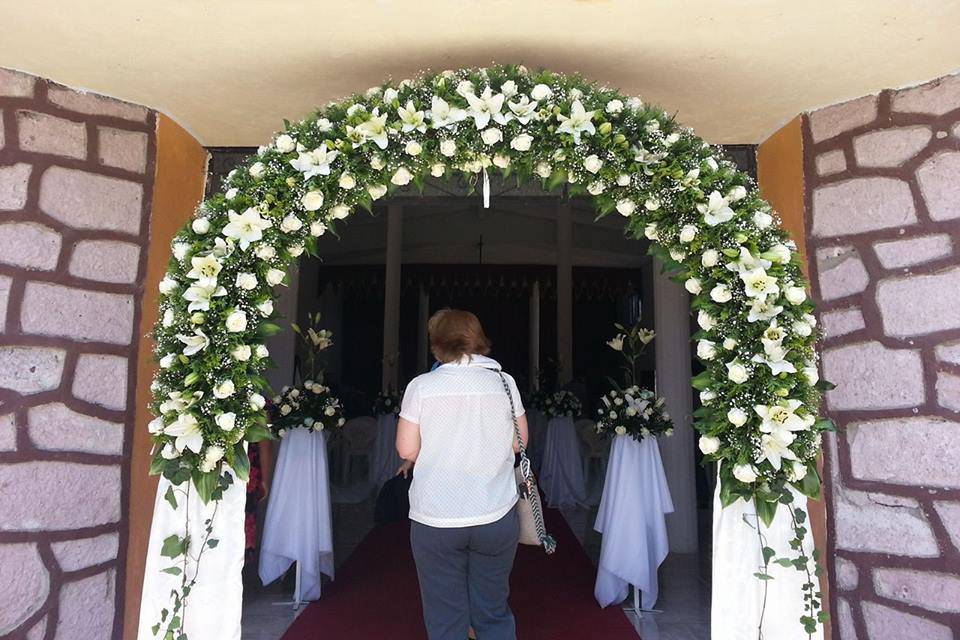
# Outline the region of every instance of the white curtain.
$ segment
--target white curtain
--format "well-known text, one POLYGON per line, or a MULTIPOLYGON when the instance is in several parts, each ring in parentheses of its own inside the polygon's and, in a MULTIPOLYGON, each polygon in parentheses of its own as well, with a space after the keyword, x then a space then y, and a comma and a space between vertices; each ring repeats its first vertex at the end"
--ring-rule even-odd
MULTIPOLYGON (((171 484, 161 476, 155 502, 144 576, 138 634, 138 640, 155 640, 151 627, 160 621, 162 610, 172 611, 171 591, 180 587, 181 577, 161 572, 175 563, 160 554, 164 539, 173 534, 183 536, 186 530, 195 546, 205 539, 205 521, 213 517, 213 531, 210 537, 218 541, 217 547, 204 550, 199 567, 192 561, 187 564, 187 576, 199 576, 190 593, 183 621, 185 633, 192 639, 213 638, 220 640, 241 640, 242 570, 244 565, 246 484, 236 479, 218 503, 203 504, 194 488, 189 489, 189 499, 176 492, 178 505, 176 511, 164 497, 171 484)), ((188 555, 196 556, 198 549, 192 545, 188 555)), ((178 489, 185 490, 188 484, 182 484, 178 489)))
POLYGON ((540 487, 549 506, 554 508, 586 505, 586 493, 579 438, 576 432, 572 417, 550 418, 547 427, 546 440, 540 478, 540 487))

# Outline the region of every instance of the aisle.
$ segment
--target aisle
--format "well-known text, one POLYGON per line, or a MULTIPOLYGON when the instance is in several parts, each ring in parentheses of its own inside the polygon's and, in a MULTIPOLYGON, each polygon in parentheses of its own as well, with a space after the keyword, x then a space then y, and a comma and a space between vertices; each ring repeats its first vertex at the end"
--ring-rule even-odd
MULTIPOLYGON (((338 571, 336 581, 324 589, 322 600, 310 604, 283 636, 283 640, 421 640, 425 638, 415 569, 409 546, 409 530, 405 522, 375 528, 360 544, 338 571)), ((636 640, 637 634, 619 606, 600 610, 593 597, 595 569, 562 516, 557 511, 546 510, 547 526, 560 543, 557 553, 549 557, 537 548, 521 546, 511 579, 511 604, 517 619, 519 640, 636 640)))

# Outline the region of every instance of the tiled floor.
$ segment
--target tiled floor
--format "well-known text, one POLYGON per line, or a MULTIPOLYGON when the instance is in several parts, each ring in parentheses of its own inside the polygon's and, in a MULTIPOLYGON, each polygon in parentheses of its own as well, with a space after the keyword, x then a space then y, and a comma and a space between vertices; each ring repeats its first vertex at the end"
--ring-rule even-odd
MULTIPOLYGON (((660 594, 656 612, 643 612, 641 618, 632 612, 627 613, 642 640, 709 640, 710 568, 708 550, 697 554, 671 554, 660 568, 660 594)), ((290 601, 293 588, 292 577, 264 588, 254 576, 248 576, 245 592, 243 620, 243 640, 278 640, 298 614, 290 605, 275 604, 290 601)), ((348 556, 373 525, 374 502, 372 498, 353 504, 333 504, 334 519, 335 561, 338 567, 348 556)), ((591 528, 597 512, 595 508, 564 511, 564 516, 592 559, 596 563, 600 550, 600 536, 591 528)), ((709 517, 705 514, 701 519, 709 532, 709 517)), ((633 606, 629 600, 624 606, 633 606)))

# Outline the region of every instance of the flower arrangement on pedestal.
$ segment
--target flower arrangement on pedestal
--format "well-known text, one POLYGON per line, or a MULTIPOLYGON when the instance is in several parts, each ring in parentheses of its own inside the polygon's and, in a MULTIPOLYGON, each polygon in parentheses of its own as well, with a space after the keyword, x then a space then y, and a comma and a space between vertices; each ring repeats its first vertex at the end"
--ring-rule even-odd
POLYGON ((566 390, 560 390, 545 397, 542 412, 549 418, 570 417, 575 418, 581 415, 582 409, 582 405, 579 399, 573 392, 566 390))
POLYGON ((402 392, 396 393, 392 390, 388 390, 379 392, 372 406, 372 412, 374 416, 399 414, 400 408, 400 403, 402 396, 402 392))

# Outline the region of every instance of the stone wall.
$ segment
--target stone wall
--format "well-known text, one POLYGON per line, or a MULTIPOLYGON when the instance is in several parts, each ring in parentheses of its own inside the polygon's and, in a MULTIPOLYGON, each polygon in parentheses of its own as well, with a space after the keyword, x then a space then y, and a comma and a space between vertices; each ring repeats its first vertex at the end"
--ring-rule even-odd
POLYGON ((153 177, 155 113, 141 107, 66 88, 31 76, 0 69, 0 604, 0 637, 39 639, 120 637, 127 528, 127 494, 139 319, 153 177))
POLYGON ((826 396, 827 409, 841 430, 828 441, 827 474, 834 638, 845 640, 960 639, 960 173, 960 76, 950 76, 921 86, 869 96, 813 112, 805 118, 804 141, 808 252, 814 291, 825 336, 822 346, 822 374, 838 386, 826 396))

